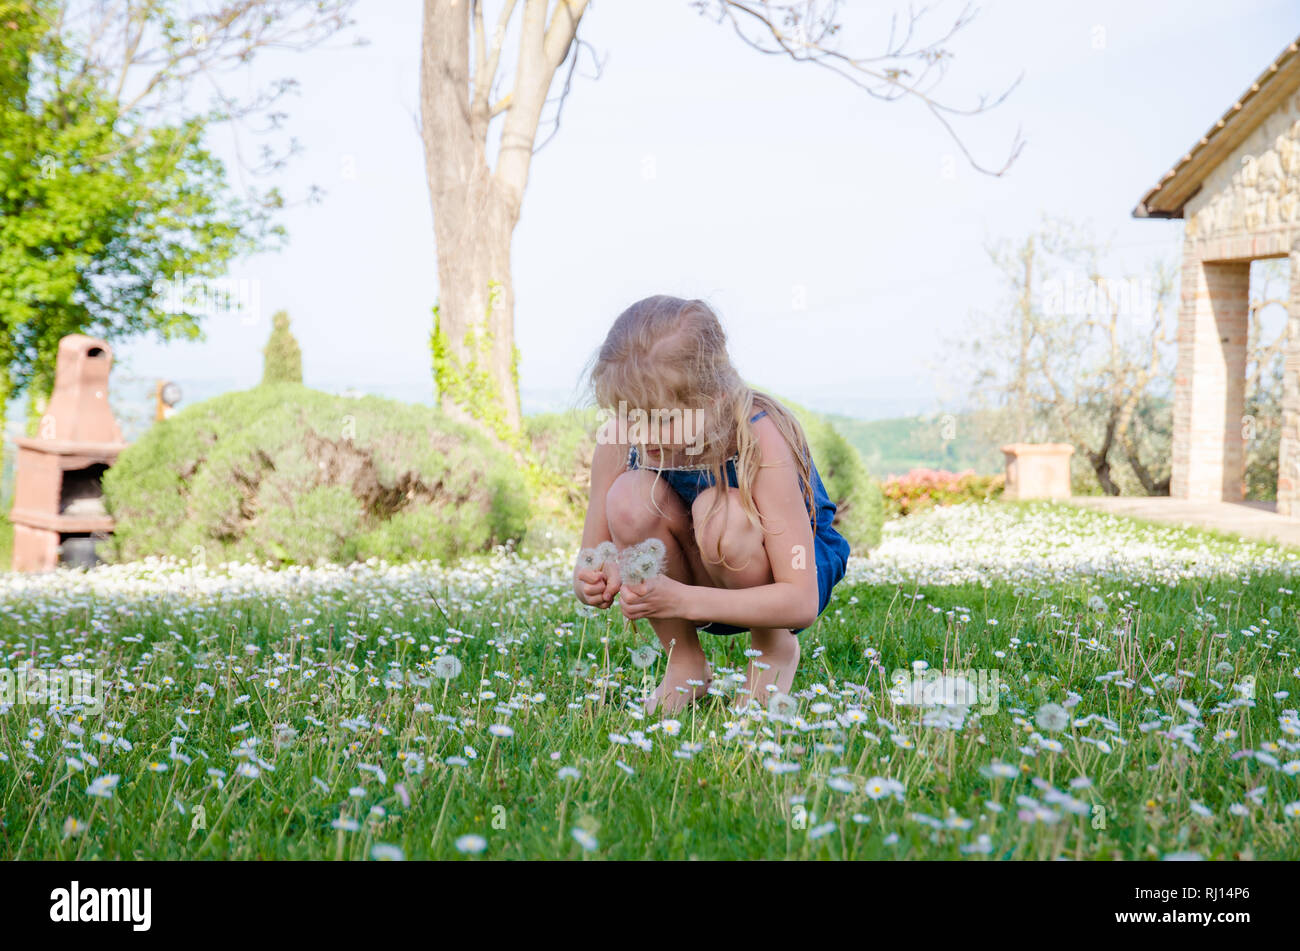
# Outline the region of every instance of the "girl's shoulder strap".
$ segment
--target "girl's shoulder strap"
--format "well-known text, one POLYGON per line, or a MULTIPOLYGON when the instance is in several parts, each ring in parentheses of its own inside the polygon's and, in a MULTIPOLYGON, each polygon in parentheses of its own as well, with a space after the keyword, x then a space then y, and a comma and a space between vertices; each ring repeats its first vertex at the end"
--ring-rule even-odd
POLYGON ((767 410, 762 410, 750 418, 751 424, 767 414, 767 410))

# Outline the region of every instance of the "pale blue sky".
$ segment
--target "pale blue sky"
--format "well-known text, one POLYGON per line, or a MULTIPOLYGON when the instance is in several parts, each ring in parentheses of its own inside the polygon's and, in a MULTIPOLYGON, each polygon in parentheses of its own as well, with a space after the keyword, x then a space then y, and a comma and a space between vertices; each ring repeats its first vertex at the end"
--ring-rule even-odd
MULTIPOLYGON (((558 136, 536 157, 514 245, 517 331, 526 410, 564 399, 613 318, 630 302, 654 292, 703 297, 717 305, 730 334, 733 358, 746 377, 813 406, 874 416, 933 409, 937 345, 960 331, 972 309, 991 309, 1002 295, 984 248, 987 238, 1021 238, 1047 213, 1087 221, 1117 243, 1116 273, 1177 250, 1182 223, 1131 219, 1136 201, 1300 31, 1300 6, 1290 2, 1043 2, 991 0, 952 45, 958 56, 940 93, 959 104, 1026 74, 1007 104, 962 126, 968 143, 991 164, 999 162, 1019 125, 1028 144, 1013 169, 999 180, 979 174, 958 158, 951 180, 943 174, 954 147, 936 122, 915 103, 882 104, 827 72, 756 53, 679 0, 597 0, 583 22, 582 36, 606 59, 602 77, 576 80, 558 136)), ((279 180, 292 193, 316 183, 328 191, 323 203, 285 213, 291 241, 285 251, 236 263, 230 276, 259 282, 262 320, 212 317, 204 342, 165 345, 144 339, 117 348, 127 374, 181 379, 191 397, 256 383, 271 311, 288 308, 304 352, 305 382, 330 389, 356 388, 427 401, 431 388, 427 342, 437 285, 431 216, 418 131, 419 0, 362 0, 357 15, 369 47, 269 57, 256 66, 259 77, 293 74, 303 90, 288 103, 288 128, 306 148, 279 180)), ((853 50, 877 50, 884 42, 875 5, 850 0, 844 18, 853 50)))

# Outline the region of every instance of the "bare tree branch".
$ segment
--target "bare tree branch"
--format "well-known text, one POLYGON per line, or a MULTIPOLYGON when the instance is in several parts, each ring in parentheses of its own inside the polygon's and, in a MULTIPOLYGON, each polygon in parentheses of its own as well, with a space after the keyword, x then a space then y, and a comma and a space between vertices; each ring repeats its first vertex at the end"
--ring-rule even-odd
MULTIPOLYGON (((191 0, 183 5, 160 0, 64 0, 58 10, 57 29, 64 46, 77 52, 74 61, 56 71, 54 86, 66 89, 91 82, 112 99, 123 122, 143 133, 156 117, 171 121, 194 115, 192 95, 201 88, 211 88, 212 104, 206 120, 237 122, 264 115, 270 126, 253 132, 257 134, 279 130, 285 114, 273 110, 275 102, 298 87, 292 79, 281 79, 242 97, 225 90, 217 77, 248 65, 261 51, 282 50, 299 51, 324 46, 328 40, 355 24, 349 15, 357 0, 191 0)), ((283 157, 263 147, 261 165, 245 165, 254 175, 282 167, 284 159, 295 152, 292 145, 283 157)))
POLYGON ((978 162, 952 124, 953 118, 970 117, 989 111, 1003 103, 1023 78, 1023 73, 995 97, 980 94, 975 105, 963 109, 935 97, 935 91, 945 76, 953 55, 948 46, 953 37, 973 20, 979 11, 967 3, 949 27, 931 41, 912 45, 918 27, 929 10, 908 8, 908 21, 900 36, 896 13, 891 19, 890 37, 883 53, 875 56, 850 56, 833 47, 842 27, 837 18, 843 0, 798 0, 792 3, 769 0, 693 0, 693 6, 703 14, 715 13, 717 22, 728 22, 742 41, 763 54, 785 56, 796 62, 810 63, 834 72, 874 97, 890 103, 907 97, 920 101, 939 123, 972 167, 986 174, 999 177, 1009 169, 1025 146, 1018 128, 1005 162, 993 169, 978 162))
POLYGON ((547 135, 534 149, 534 155, 548 144, 559 132, 562 113, 572 87, 573 79, 576 73, 579 57, 583 48, 589 50, 597 71, 590 78, 598 81, 603 71, 603 63, 598 57, 594 48, 575 35, 570 63, 560 95, 553 100, 547 99, 547 105, 553 101, 557 104, 551 130, 547 135))
MULTIPOLYGON (((474 76, 475 92, 471 106, 476 110, 486 109, 492 86, 498 70, 508 24, 518 0, 507 0, 500 11, 494 32, 490 52, 483 53, 484 44, 481 36, 482 24, 482 0, 475 0, 475 27, 478 34, 474 66, 474 76)), ((489 119, 508 108, 508 103, 499 103, 489 111, 489 119)))

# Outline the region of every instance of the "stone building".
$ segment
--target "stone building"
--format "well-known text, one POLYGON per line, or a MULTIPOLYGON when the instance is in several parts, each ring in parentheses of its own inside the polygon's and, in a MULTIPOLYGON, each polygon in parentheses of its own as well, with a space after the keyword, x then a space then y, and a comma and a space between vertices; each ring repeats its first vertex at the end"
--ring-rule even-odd
POLYGON ((1288 257, 1291 265, 1277 505, 1280 514, 1300 515, 1300 42, 1293 42, 1142 199, 1133 212, 1135 217, 1181 218, 1185 221, 1177 343, 1171 495, 1197 501, 1242 500, 1246 441, 1250 428, 1244 412, 1250 262, 1258 259, 1288 257))

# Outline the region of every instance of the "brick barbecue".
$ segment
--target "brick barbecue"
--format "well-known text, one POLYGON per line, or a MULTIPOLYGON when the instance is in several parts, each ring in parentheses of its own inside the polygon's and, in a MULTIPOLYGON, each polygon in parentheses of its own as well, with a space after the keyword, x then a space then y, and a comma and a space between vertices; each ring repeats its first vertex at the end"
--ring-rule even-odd
POLYGON ((59 343, 53 392, 35 437, 15 438, 18 449, 13 508, 9 516, 14 527, 13 570, 27 572, 48 570, 61 563, 87 566, 95 562, 94 543, 113 531, 114 524, 104 505, 101 482, 103 472, 113 464, 125 444, 108 402, 108 383, 113 351, 105 341, 79 334, 65 336, 59 343))

